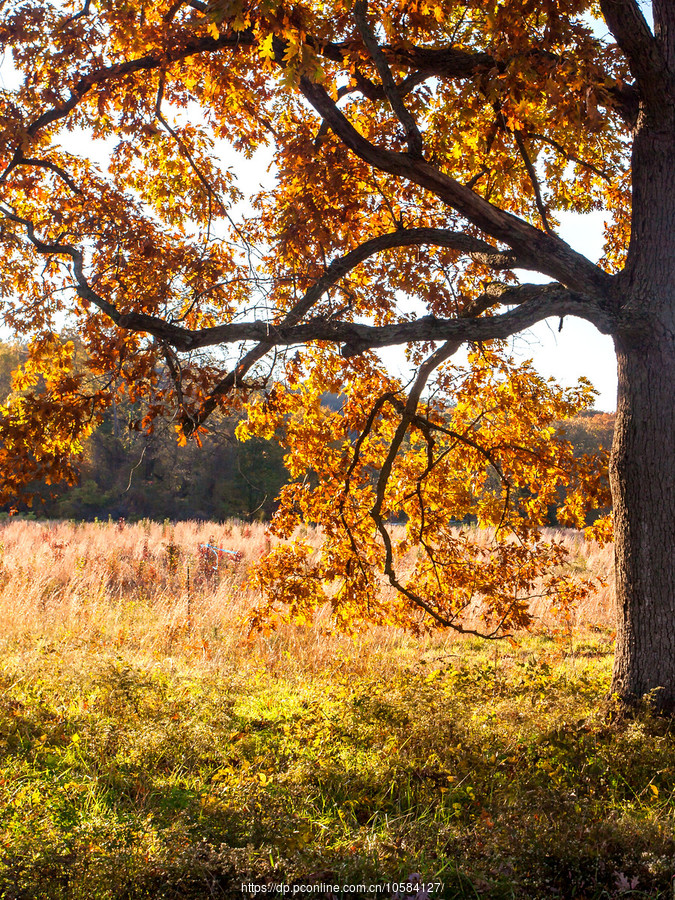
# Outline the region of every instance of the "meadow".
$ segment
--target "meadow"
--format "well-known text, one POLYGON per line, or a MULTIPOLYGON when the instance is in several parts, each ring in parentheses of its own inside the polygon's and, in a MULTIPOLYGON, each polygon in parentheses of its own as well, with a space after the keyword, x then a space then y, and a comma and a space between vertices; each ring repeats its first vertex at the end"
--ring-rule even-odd
MULTIPOLYGON (((541 607, 534 633, 498 643, 438 633, 419 638, 393 629, 373 628, 352 637, 333 633, 326 613, 311 626, 250 633, 246 615, 257 600, 246 577, 269 544, 263 524, 45 523, 11 520, 0 524, 0 897, 15 900, 115 900, 242 897, 284 885, 290 897, 309 887, 399 884, 418 872, 433 898, 670 898, 674 869, 675 741, 671 723, 644 708, 627 717, 608 696, 613 644, 611 588, 604 587, 564 621, 541 607), (207 543, 233 551, 214 569, 207 543)), ((591 545, 569 532, 570 568, 611 581, 611 548, 591 545)), ((422 898, 413 886, 402 893, 422 898)))

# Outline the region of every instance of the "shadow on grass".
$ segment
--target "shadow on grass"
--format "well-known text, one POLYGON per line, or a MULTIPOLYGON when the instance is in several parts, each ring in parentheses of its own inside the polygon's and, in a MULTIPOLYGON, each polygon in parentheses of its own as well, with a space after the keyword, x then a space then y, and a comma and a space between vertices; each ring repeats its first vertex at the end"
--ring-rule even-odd
MULTIPOLYGON (((670 724, 643 711, 630 720, 618 719, 605 701, 610 655, 590 638, 582 659, 565 659, 555 646, 543 652, 540 642, 495 659, 469 644, 442 661, 400 660, 358 675, 342 666, 308 674, 242 661, 239 671, 221 672, 113 657, 96 660, 73 651, 29 656, 7 655, 0 701, 0 896, 5 900, 135 900, 142 898, 220 898, 277 894, 273 886, 287 885, 287 896, 336 896, 324 886, 391 885, 419 872, 431 898, 670 898, 675 844, 672 834, 675 742, 670 724)), ((339 896, 392 896, 392 887, 380 893, 344 890, 339 896)))

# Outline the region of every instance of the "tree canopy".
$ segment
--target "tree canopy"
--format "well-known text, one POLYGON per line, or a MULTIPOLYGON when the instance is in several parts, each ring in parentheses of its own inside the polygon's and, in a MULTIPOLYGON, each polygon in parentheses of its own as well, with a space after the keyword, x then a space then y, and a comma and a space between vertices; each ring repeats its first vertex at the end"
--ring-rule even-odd
POLYGON ((15 377, 15 394, 0 423, 6 491, 15 492, 28 477, 67 475, 68 456, 117 391, 148 405, 144 426, 169 413, 183 439, 198 436, 214 409, 229 412, 252 399, 240 436, 282 434, 295 482, 283 490, 275 528, 288 536, 303 518, 321 524, 326 539, 319 559, 298 538, 272 554, 258 573, 271 605, 283 600, 301 617, 327 598, 345 625, 364 617, 418 626, 426 619, 461 629, 476 600, 482 601, 483 633, 496 637, 529 622, 528 597, 545 592, 564 605, 588 588, 562 575, 562 548, 539 534, 551 501, 564 486, 563 523, 583 528, 590 510, 608 505, 599 466, 556 437, 556 423, 593 403, 590 384, 564 391, 508 357, 505 339, 549 316, 581 316, 625 347, 667 308, 657 302, 646 313, 629 290, 647 270, 635 242, 662 233, 669 214, 653 216, 648 167, 668 166, 664 138, 672 129, 675 14, 667 0, 653 2, 653 28, 634 0, 304 0, 296 3, 238 0, 88 0, 84 3, 5 1, 0 40, 18 75, 1 93, 2 289, 5 323, 30 339, 30 356, 15 377), (558 233, 560 212, 606 210, 604 256, 596 262, 573 250, 558 233), (222 161, 225 143, 248 156, 268 147, 274 181, 244 202, 234 169, 222 161), (417 373, 408 386, 387 374, 375 351, 404 344, 417 373), (71 345, 57 337, 62 321, 77 329, 91 359, 89 377, 73 374, 71 345), (397 590, 398 601, 380 602, 381 573, 397 590), (328 390, 345 396, 340 410, 327 410, 320 399, 328 390), (471 519, 490 531, 480 533, 454 527, 471 519), (465 343, 470 347, 468 364, 451 362, 465 343), (402 539, 389 526, 394 519, 406 524, 402 539), (108 161, 99 163, 94 142, 102 142, 108 161))

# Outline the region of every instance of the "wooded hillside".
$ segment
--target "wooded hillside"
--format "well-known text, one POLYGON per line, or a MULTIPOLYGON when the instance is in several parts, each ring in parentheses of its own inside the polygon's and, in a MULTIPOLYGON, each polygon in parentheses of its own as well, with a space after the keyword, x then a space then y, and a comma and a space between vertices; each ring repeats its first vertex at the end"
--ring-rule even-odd
MULTIPOLYGON (((139 409, 127 402, 114 404, 88 440, 78 466, 79 482, 73 486, 32 485, 36 495, 31 506, 38 517, 92 520, 96 518, 206 519, 217 520, 233 517, 249 520, 270 517, 280 487, 287 479, 282 450, 276 442, 255 438, 243 443, 236 440, 234 432, 238 420, 222 416, 214 417, 200 447, 193 441, 180 445, 170 421, 157 422, 151 434, 138 431, 139 409)), ((4 399, 11 391, 11 372, 21 359, 21 348, 16 345, 0 344, 0 396, 4 399)), ((18 502, 13 507, 22 512, 28 510, 26 503, 18 502)), ((9 513, 13 505, 8 503, 0 508, 9 513)))
MULTIPOLYGON (((277 493, 289 477, 283 463, 283 450, 276 441, 254 437, 242 443, 235 438, 236 418, 221 416, 211 420, 201 448, 192 441, 179 445, 171 421, 159 421, 150 435, 135 429, 140 410, 127 403, 113 405, 88 441, 79 465, 79 483, 72 487, 36 485, 35 515, 56 518, 92 520, 96 518, 204 519, 217 520, 233 517, 244 519, 268 519, 274 510, 277 493)), ((561 426, 579 454, 593 454, 601 447, 610 448, 615 414, 591 412, 567 421, 561 426)), ((0 342, 0 398, 11 394, 11 371, 21 362, 21 347, 0 342)), ((326 396, 326 405, 334 410, 340 407, 339 397, 326 396)), ((27 504, 17 503, 15 509, 27 511, 27 504)), ((2 509, 8 513, 13 506, 7 503, 2 509)))

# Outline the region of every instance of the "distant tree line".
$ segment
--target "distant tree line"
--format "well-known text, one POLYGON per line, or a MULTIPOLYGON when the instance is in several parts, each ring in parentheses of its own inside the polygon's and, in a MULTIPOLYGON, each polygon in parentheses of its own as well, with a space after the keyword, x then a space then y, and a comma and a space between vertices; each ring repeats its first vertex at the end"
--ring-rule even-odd
MULTIPOLYGON (((147 434, 133 427, 139 413, 128 402, 113 405, 86 444, 79 466, 79 483, 73 487, 32 484, 34 498, 31 509, 38 517, 91 520, 98 518, 204 519, 217 520, 233 517, 249 520, 269 518, 274 510, 276 496, 288 477, 283 461, 283 450, 276 441, 253 438, 245 442, 238 442, 234 435, 237 419, 218 415, 209 424, 208 433, 202 436, 202 448, 192 441, 180 447, 170 422, 159 422, 151 434, 147 434)), ((11 373, 21 361, 21 346, 0 342, 0 403, 11 393, 11 373)), ((18 512, 28 512, 27 504, 16 502, 18 512)), ((0 509, 8 513, 12 506, 8 504, 0 509)))
MULTIPOLYGON (((137 416, 129 404, 119 403, 111 408, 87 443, 79 465, 79 483, 74 486, 33 485, 35 497, 31 508, 36 516, 49 518, 88 520, 107 518, 174 520, 188 519, 221 520, 233 517, 245 520, 267 519, 273 514, 278 493, 289 477, 283 462, 284 451, 277 441, 254 438, 242 443, 235 438, 236 418, 222 416, 213 418, 200 448, 194 441, 180 446, 170 422, 158 422, 153 433, 147 434, 130 427, 137 416)), ((590 412, 563 423, 564 437, 572 442, 577 453, 596 453, 600 447, 611 447, 615 414, 590 412)), ((21 361, 20 345, 0 342, 0 403, 11 393, 11 373, 21 361)), ((341 398, 331 395, 325 398, 326 405, 333 409, 339 408, 341 398)), ((20 512, 28 512, 28 506, 17 502, 15 508, 20 512)), ((0 509, 7 514, 12 507, 8 504, 0 509)), ((551 524, 555 524, 555 512, 551 510, 551 524)))

